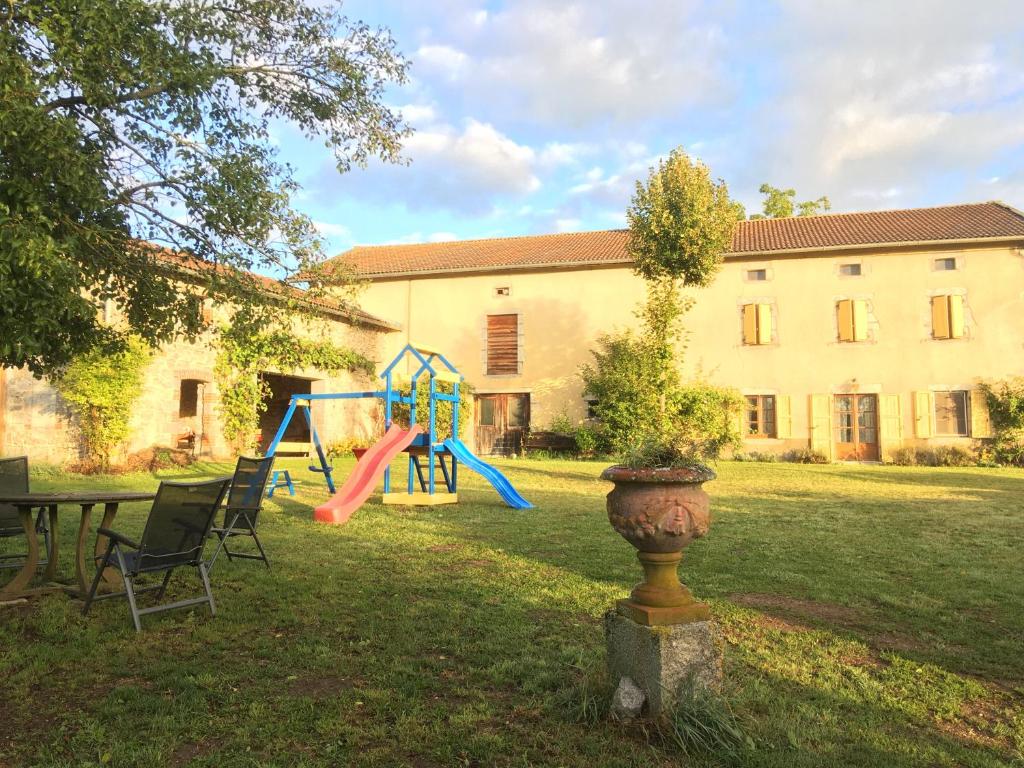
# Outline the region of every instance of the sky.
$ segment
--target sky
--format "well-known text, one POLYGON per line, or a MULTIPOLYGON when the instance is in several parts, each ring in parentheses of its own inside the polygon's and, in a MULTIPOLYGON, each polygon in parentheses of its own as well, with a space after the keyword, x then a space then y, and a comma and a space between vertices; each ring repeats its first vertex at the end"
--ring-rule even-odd
POLYGON ((623 227, 634 183, 674 147, 681 147, 707 164, 751 214, 760 209, 760 184, 797 189, 798 200, 829 196, 834 212, 914 207, 999 199, 1024 209, 1024 11, 1017 0, 758 1, 628 0, 482 2, 478 0, 353 0, 343 5, 346 16, 389 29, 410 65, 409 83, 388 89, 386 102, 400 110, 415 132, 403 145, 407 166, 376 162, 340 175, 328 150, 285 125, 275 125, 271 137, 303 186, 294 204, 316 222, 333 255, 357 244, 422 242, 623 227))

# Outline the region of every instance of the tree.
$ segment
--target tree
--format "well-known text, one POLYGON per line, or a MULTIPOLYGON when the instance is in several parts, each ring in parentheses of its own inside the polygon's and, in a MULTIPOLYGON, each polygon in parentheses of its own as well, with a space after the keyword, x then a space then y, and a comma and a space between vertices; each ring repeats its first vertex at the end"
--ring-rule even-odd
POLYGON ((795 215, 800 217, 816 215, 827 212, 831 209, 830 201, 826 195, 814 200, 795 203, 796 189, 778 189, 764 182, 759 189, 760 193, 765 196, 762 207, 763 213, 751 215, 750 219, 781 218, 789 218, 795 215))
POLYGON ((634 262, 634 271, 647 280, 682 280, 687 285, 707 286, 720 269, 724 253, 729 248, 739 209, 730 201, 725 181, 712 182, 708 168, 702 162, 693 162, 682 149, 675 149, 650 172, 646 185, 638 180, 635 193, 627 212, 629 231, 628 251, 634 262))
POLYGON ((329 5, 306 0, 103 0, 0 0, 0 366, 26 366, 37 374, 53 373, 79 354, 107 341, 121 344, 134 333, 150 344, 198 333, 202 326, 194 298, 181 288, 172 253, 205 275, 205 291, 215 299, 259 307, 267 288, 247 275, 250 269, 309 272, 322 258, 322 244, 311 221, 290 207, 297 186, 291 168, 279 162, 268 132, 279 121, 296 126, 308 139, 319 138, 333 151, 339 172, 375 156, 394 162, 407 127, 382 99, 386 83, 404 80, 407 65, 387 32, 345 19, 329 5), (125 316, 124 328, 107 328, 97 318, 98 309, 109 300, 125 316))

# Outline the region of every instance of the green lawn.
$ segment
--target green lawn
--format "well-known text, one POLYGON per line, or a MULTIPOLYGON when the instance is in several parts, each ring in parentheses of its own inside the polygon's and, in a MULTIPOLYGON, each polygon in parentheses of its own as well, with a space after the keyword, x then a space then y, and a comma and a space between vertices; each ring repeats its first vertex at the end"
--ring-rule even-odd
MULTIPOLYGON (((106 601, 83 619, 76 603, 58 595, 0 611, 0 766, 530 766, 641 766, 682 764, 680 756, 645 738, 641 727, 578 722, 574 717, 581 678, 595 679, 603 665, 602 615, 640 576, 633 550, 607 525, 599 463, 510 461, 499 463, 536 509, 509 511, 480 478, 465 471, 460 505, 412 510, 368 504, 344 527, 313 524, 310 511, 326 489, 302 469, 300 494, 268 502, 261 530, 275 570, 250 562, 219 562, 213 578, 218 617, 197 610, 144 617, 145 633, 136 636, 124 601, 106 601)), ((711 534, 691 547, 681 571, 694 592, 710 602, 727 638, 725 695, 757 745, 732 763, 756 766, 990 766, 1020 764, 1024 747, 1024 475, 1020 471, 721 463, 719 481, 709 484, 714 516, 711 534)), ((41 472, 33 486, 155 488, 155 476, 69 479, 41 472)), ((147 505, 128 505, 116 527, 138 535, 147 505)), ((69 523, 61 533, 67 571, 74 531, 69 523)), ((197 582, 181 574, 173 587, 183 597, 197 582)), ((205 465, 197 472, 224 473, 227 465, 205 465)), ((720 764, 714 755, 687 765, 720 764)), ((338 462, 341 477, 352 462, 338 462)))

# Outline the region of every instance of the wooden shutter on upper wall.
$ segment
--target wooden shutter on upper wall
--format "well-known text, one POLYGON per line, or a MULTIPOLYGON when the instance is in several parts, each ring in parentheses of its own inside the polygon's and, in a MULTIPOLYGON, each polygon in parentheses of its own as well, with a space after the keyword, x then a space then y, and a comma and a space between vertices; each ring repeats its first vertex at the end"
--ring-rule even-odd
POLYGON ((919 391, 913 393, 914 410, 914 433, 917 438, 927 438, 931 437, 933 433, 932 426, 932 417, 934 409, 932 393, 927 391, 919 391))
POLYGON ((790 438, 792 435, 792 417, 791 398, 787 395, 782 395, 775 398, 776 404, 776 437, 780 439, 790 438))
POLYGON ((831 450, 831 426, 830 397, 826 394, 811 394, 809 398, 809 416, 810 434, 809 438, 810 448, 820 452, 826 456, 830 456, 831 450))
POLYGON ((519 373, 518 324, 518 314, 504 314, 502 315, 488 315, 487 320, 487 375, 513 375, 519 373))
POLYGON ((932 296, 931 301, 932 323, 932 334, 934 339, 946 339, 950 338, 949 305, 949 297, 945 296, 932 296))
POLYGON ((963 297, 959 295, 953 295, 948 297, 949 313, 949 328, 950 338, 961 338, 964 333, 964 320, 963 297))
POLYGON ((850 300, 840 300, 837 304, 838 337, 840 341, 854 341, 853 320, 853 302, 850 300))
POLYGON ((742 322, 743 344, 748 345, 755 345, 758 343, 757 336, 757 304, 747 304, 742 306, 742 322))
POLYGON ((975 438, 987 438, 992 436, 990 415, 985 395, 981 390, 974 390, 970 392, 970 406, 971 436, 975 438))
POLYGON ((767 304, 757 304, 757 343, 761 345, 771 344, 772 335, 772 318, 771 305, 767 304))
POLYGON ((880 394, 878 397, 880 450, 884 453, 900 446, 902 439, 902 422, 900 402, 900 396, 893 394, 880 394))
POLYGON ((852 300, 852 319, 853 325, 852 332, 854 341, 864 341, 867 337, 867 302, 864 300, 852 300))

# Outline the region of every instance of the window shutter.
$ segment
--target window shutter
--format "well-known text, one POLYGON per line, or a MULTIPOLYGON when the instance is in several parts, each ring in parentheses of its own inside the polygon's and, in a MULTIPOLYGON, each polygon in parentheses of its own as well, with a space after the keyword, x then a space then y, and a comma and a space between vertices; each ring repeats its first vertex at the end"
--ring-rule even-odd
POLYGON ((809 440, 811 449, 818 451, 827 456, 831 456, 831 428, 830 397, 826 394, 811 394, 809 398, 810 433, 809 440))
POLYGON ((932 419, 934 410, 933 397, 932 392, 922 391, 914 392, 914 429, 915 437, 920 438, 927 438, 931 437, 933 433, 932 426, 932 419))
POLYGON ((975 438, 987 438, 992 436, 992 431, 989 411, 986 399, 984 393, 980 390, 974 390, 970 392, 970 410, 971 436, 975 438))
POLYGON ((787 395, 776 396, 776 437, 782 439, 788 438, 792 437, 792 417, 791 398, 787 395))
POLYGON ((757 305, 753 304, 747 304, 742 306, 742 321, 743 343, 746 345, 755 345, 758 343, 757 332, 757 305))
POLYGON ((878 398, 879 410, 879 425, 880 449, 883 453, 899 447, 902 442, 902 423, 900 401, 900 396, 895 394, 880 394, 878 398))
POLYGON ((513 314, 489 315, 487 319, 487 360, 486 371, 488 375, 513 375, 519 373, 519 348, 518 315, 513 314))
POLYGON ((763 345, 771 343, 772 335, 772 317, 771 306, 768 304, 757 304, 757 343, 763 345))
POLYGON ((959 295, 953 295, 948 297, 949 312, 949 338, 961 338, 964 333, 964 322, 963 297, 959 295))
POLYGON ((867 337, 867 308, 866 301, 862 300, 852 300, 852 335, 854 341, 864 341, 867 337))
POLYGON ((934 339, 946 339, 950 338, 950 316, 949 297, 945 296, 935 296, 931 298, 932 321, 932 334, 934 339))
POLYGON ((839 341, 848 342, 854 340, 853 317, 853 302, 850 300, 842 300, 837 303, 838 333, 839 341))

